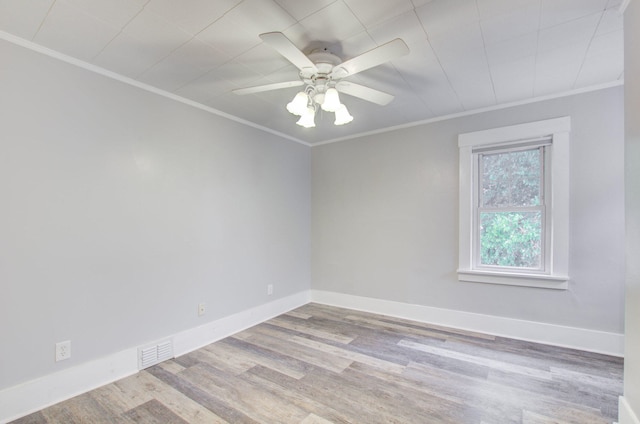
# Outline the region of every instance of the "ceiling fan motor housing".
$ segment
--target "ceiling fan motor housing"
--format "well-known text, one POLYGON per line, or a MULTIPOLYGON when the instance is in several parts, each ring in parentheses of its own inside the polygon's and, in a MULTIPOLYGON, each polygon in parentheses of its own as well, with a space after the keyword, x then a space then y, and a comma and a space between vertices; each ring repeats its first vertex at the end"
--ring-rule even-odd
POLYGON ((309 68, 305 68, 300 71, 300 77, 306 85, 313 87, 312 95, 315 102, 319 104, 323 103, 326 90, 335 84, 336 80, 332 77, 332 70, 343 61, 336 55, 330 52, 326 49, 318 49, 313 51, 308 55, 309 59, 313 62, 316 67, 316 71, 309 68))
POLYGON ((342 63, 341 59, 337 56, 325 50, 314 50, 308 57, 316 67, 316 71, 310 68, 303 68, 300 72, 300 76, 303 81, 308 84, 312 84, 316 81, 323 80, 329 81, 331 79, 330 75, 334 68, 336 66, 342 63))

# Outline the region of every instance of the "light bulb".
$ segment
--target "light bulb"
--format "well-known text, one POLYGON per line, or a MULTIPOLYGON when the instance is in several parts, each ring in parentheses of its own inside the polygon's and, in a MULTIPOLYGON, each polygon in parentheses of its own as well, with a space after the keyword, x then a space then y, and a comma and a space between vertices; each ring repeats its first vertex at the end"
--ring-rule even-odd
POLYGON ((334 88, 329 88, 326 92, 324 96, 324 100, 321 106, 324 111, 330 112, 334 112, 341 106, 338 91, 334 88))
POLYGON ((286 109, 291 113, 298 116, 302 116, 306 111, 309 98, 305 92, 298 92, 294 98, 291 102, 287 104, 286 109))
POLYGON ((334 125, 341 125, 346 124, 352 121, 354 117, 350 115, 345 105, 342 104, 336 109, 335 114, 335 118, 334 125))
POLYGON ((300 119, 296 122, 299 125, 305 127, 303 128, 308 128, 315 127, 315 121, 314 123, 315 113, 315 108, 310 106, 307 108, 305 113, 301 115, 300 119))

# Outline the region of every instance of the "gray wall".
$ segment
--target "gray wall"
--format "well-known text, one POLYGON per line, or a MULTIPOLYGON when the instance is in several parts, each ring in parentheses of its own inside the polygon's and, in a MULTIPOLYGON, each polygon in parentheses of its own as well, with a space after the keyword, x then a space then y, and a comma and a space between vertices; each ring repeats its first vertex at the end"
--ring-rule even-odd
MULTIPOLYGON (((175 333, 254 306, 310 288, 310 267, 315 289, 620 333, 623 329, 624 234, 623 113, 622 87, 466 117, 313 148, 313 184, 310 192, 310 149, 0 41, 0 196, 0 341, 0 389, 175 333), (571 284, 567 292, 458 282, 455 273, 457 262, 458 133, 545 119, 569 114, 573 121, 571 184, 571 284), (54 342, 72 340, 72 359, 54 364, 54 342), (207 303, 206 317, 197 318, 196 304, 207 303), (275 283, 275 296, 266 297, 266 284, 275 283)), ((638 382, 638 367, 627 359, 627 380, 638 382)), ((627 329, 627 356, 639 348, 627 329)), ((627 139, 627 161, 632 148, 637 152, 637 137, 627 139)), ((628 180, 638 181, 637 173, 627 164, 628 180)), ((638 211, 638 205, 627 202, 627 216, 638 211)), ((638 393, 626 388, 638 409, 638 393)), ((628 237, 628 254, 639 255, 628 237)), ((638 306, 637 283, 634 297, 626 300, 638 306)))
POLYGON ((640 1, 632 1, 626 10, 624 30, 625 34, 625 100, 625 125, 626 215, 627 236, 626 241, 626 307, 624 396, 637 417, 640 417, 640 118, 640 82, 637 77, 640 73, 640 50, 638 44, 640 37, 640 1))
POLYGON ((142 344, 310 288, 310 149, 47 57, 0 40, 0 196, 0 345, 0 389, 55 371, 142 344), (72 340, 72 359, 54 363, 54 343, 63 340, 72 340), (207 314, 199 319, 196 304, 207 304, 207 314), (276 287, 272 298, 265 294, 269 282, 276 287))
POLYGON ((498 316, 619 333, 623 333, 624 271, 624 187, 623 88, 618 87, 579 95, 485 113, 312 148, 312 285, 314 289, 498 316), (570 206, 570 288, 564 291, 462 282, 457 282, 458 230, 458 158, 457 135, 461 133, 552 118, 568 115, 572 118, 570 206))

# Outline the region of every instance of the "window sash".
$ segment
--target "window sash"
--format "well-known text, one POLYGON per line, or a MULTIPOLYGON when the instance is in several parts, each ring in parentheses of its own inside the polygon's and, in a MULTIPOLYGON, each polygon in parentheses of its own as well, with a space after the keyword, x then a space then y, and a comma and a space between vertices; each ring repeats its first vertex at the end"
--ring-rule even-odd
POLYGON ((548 173, 550 172, 549 155, 546 147, 551 145, 552 141, 551 137, 541 137, 543 138, 525 140, 494 146, 483 146, 472 151, 474 168, 473 195, 474 214, 473 212, 472 268, 483 271, 511 272, 515 273, 524 272, 535 274, 550 274, 550 238, 551 224, 548 220, 546 197, 550 191, 548 173), (517 267, 481 264, 481 228, 480 219, 482 213, 508 213, 511 212, 539 212, 541 216, 541 238, 540 267, 517 267), (534 148, 540 149, 539 161, 540 159, 539 204, 530 206, 483 207, 481 198, 482 186, 482 159, 483 155, 507 153, 529 150, 534 148))
POLYGON ((542 206, 533 208, 533 207, 514 209, 504 209, 487 211, 478 209, 475 218, 477 222, 474 241, 474 269, 492 271, 521 272, 547 274, 547 263, 546 259, 547 255, 546 242, 546 208, 542 206), (522 267, 499 265, 483 264, 481 260, 481 232, 480 217, 482 212, 495 212, 499 213, 520 212, 540 212, 541 222, 541 229, 540 236, 541 238, 540 267, 522 267))
POLYGON ((483 145, 472 148, 472 154, 488 152, 497 153, 522 150, 527 150, 533 147, 542 147, 552 145, 552 136, 544 136, 544 137, 521 139, 523 140, 517 140, 495 144, 483 145))

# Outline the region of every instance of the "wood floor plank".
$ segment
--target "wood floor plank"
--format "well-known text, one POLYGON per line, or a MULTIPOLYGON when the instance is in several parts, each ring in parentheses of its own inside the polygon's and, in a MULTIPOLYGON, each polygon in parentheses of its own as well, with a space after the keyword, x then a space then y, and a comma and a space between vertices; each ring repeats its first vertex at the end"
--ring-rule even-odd
POLYGON ((310 318, 314 315, 309 314, 305 314, 305 313, 294 310, 292 310, 282 315, 298 318, 301 319, 305 319, 305 320, 310 318))
POLYGON ((622 393, 623 359, 604 355, 510 339, 379 315, 311 303, 198 350, 151 367, 139 373, 16 420, 17 424, 132 423, 257 424, 289 423, 300 424, 394 423, 409 424, 610 424, 616 420, 618 396, 622 393))
POLYGON ((618 395, 611 395, 603 391, 595 390, 592 387, 581 385, 571 381, 554 379, 552 381, 540 380, 533 378, 515 377, 509 373, 492 371, 489 375, 487 380, 492 383, 496 383, 512 389, 523 390, 533 396, 547 396, 552 393, 556 402, 565 402, 571 404, 578 404, 588 408, 599 409, 600 415, 613 421, 617 414, 617 399, 618 395), (609 409, 613 406, 613 410, 609 409))
POLYGON ((546 416, 529 411, 523 411, 523 418, 522 423, 525 424, 569 424, 568 422, 546 416))
POLYGON ((127 411, 137 407, 153 399, 153 394, 145 388, 141 381, 142 374, 140 373, 115 382, 116 383, 103 386, 89 393, 102 407, 110 411, 112 415, 119 416, 127 411))
POLYGON ((147 371, 157 378, 177 390, 184 395, 206 408, 217 416, 229 423, 250 424, 258 424, 259 422, 246 415, 214 394, 208 391, 201 386, 183 377, 181 373, 177 375, 170 373, 159 367, 152 367, 147 371))
POLYGON ((551 372, 536 369, 519 365, 511 364, 496 360, 458 352, 453 350, 440 348, 418 343, 405 339, 397 343, 401 346, 433 354, 491 368, 519 375, 535 377, 540 379, 551 380, 552 376, 551 372))
POLYGON ((160 424, 164 423, 169 424, 187 424, 189 423, 176 415, 164 405, 156 399, 153 399, 137 407, 126 412, 123 416, 131 420, 131 422, 143 424, 160 424))
POLYGON ((260 366, 256 366, 241 377, 251 383, 261 387, 266 390, 279 397, 295 404, 313 414, 321 416, 335 424, 345 424, 354 422, 352 417, 353 413, 342 413, 323 398, 308 396, 305 392, 297 389, 303 384, 296 379, 293 379, 272 369, 260 366))
MULTIPOLYGON (((255 365, 256 364, 244 356, 232 355, 225 351, 225 349, 214 344, 189 353, 190 360, 189 364, 191 366, 196 363, 206 363, 234 374, 241 374, 255 365)), ((190 367, 184 367, 187 369, 190 367)))
POLYGON ((314 414, 310 414, 299 424, 336 424, 332 422, 314 414))
POLYGON ((620 379, 612 376, 605 377, 583 372, 579 372, 558 367, 550 367, 550 372, 555 380, 559 380, 559 379, 573 382, 578 384, 581 386, 592 387, 598 391, 603 391, 616 395, 620 390, 620 379))
POLYGON ((369 324, 377 329, 382 329, 394 331, 402 331, 403 333, 426 337, 431 337, 445 340, 449 338, 461 337, 479 338, 485 340, 494 340, 493 336, 470 332, 462 330, 451 329, 443 332, 442 327, 435 327, 415 325, 408 325, 401 321, 394 322, 390 320, 376 319, 359 316, 349 315, 344 318, 350 321, 369 324))
POLYGON ((265 422, 282 423, 302 421, 309 413, 303 409, 260 388, 249 384, 242 378, 203 364, 200 364, 181 373, 182 376, 200 387, 240 412, 258 422, 265 422))
POLYGON ((505 423, 508 416, 513 416, 513 411, 517 409, 519 418, 514 422, 521 422, 521 415, 523 409, 542 414, 546 413, 554 417, 565 420, 573 424, 602 424, 610 422, 599 410, 586 405, 569 402, 559 399, 554 391, 550 390, 545 394, 536 393, 523 388, 518 388, 475 377, 458 374, 425 364, 411 363, 404 374, 409 378, 414 378, 425 381, 446 393, 455 393, 463 397, 468 405, 475 408, 483 408, 486 416, 491 416, 497 411, 503 411, 498 416, 504 415, 505 423))
POLYGON ((266 322, 267 323, 279 327, 293 330, 297 332, 340 343, 345 344, 352 342, 354 338, 332 332, 316 329, 310 326, 308 322, 299 324, 283 318, 274 318, 266 322))
POLYGON ((308 375, 301 380, 311 387, 318 396, 329 397, 333 406, 345 412, 352 410, 357 407, 356 416, 362 417, 362 422, 377 423, 397 422, 402 423, 422 423, 427 422, 436 424, 441 423, 464 422, 458 414, 464 411, 440 398, 432 399, 425 395, 408 397, 405 391, 396 391, 387 381, 383 384, 377 384, 376 380, 364 374, 349 368, 339 375, 335 376, 320 372, 308 375))
MULTIPOLYGON (((169 385, 165 383, 146 371, 142 371, 137 375, 141 378, 136 382, 143 386, 152 395, 153 399, 157 400, 173 413, 185 421, 192 424, 226 424, 227 422, 197 402, 181 393, 169 385)), ((166 368, 157 366, 166 370, 166 368)))
POLYGON ((239 335, 231 336, 268 349, 281 351, 288 356, 309 363, 336 373, 340 373, 350 365, 353 361, 345 358, 327 355, 314 349, 294 343, 290 343, 291 336, 272 329, 265 325, 259 328, 255 327, 251 329, 251 332, 246 331, 239 335), (281 349, 286 342, 287 349, 281 349))
POLYGON ((41 411, 40 411, 33 413, 26 416, 13 421, 12 420, 12 424, 47 424, 47 421, 41 411))
POLYGON ((176 362, 172 360, 168 360, 158 364, 158 365, 163 368, 167 371, 176 374, 180 372, 186 368, 182 366, 176 362))
POLYGON ((308 347, 332 356, 343 358, 349 361, 355 361, 369 365, 373 367, 382 369, 390 373, 397 374, 401 374, 405 367, 401 365, 383 360, 357 352, 320 342, 301 337, 295 336, 290 340, 294 343, 308 347))
POLYGON ((339 374, 328 373, 322 369, 317 369, 300 380, 280 379, 274 381, 278 384, 282 384, 282 387, 293 390, 306 398, 321 401, 326 407, 336 411, 338 415, 352 418, 347 422, 365 423, 408 422, 396 417, 393 413, 387 410, 377 396, 376 388, 366 386, 363 380, 356 387, 345 379, 345 373, 339 374))
POLYGON ((361 363, 353 363, 351 368, 362 373, 378 379, 385 382, 386 384, 391 383, 397 386, 398 390, 407 391, 411 391, 425 395, 440 398, 452 404, 463 405, 465 404, 465 400, 461 397, 456 395, 448 394, 443 391, 424 382, 419 380, 410 379, 405 377, 387 373, 377 368, 361 363))
POLYGON ((230 337, 217 343, 219 344, 226 345, 230 348, 240 352, 253 360, 256 364, 261 365, 293 378, 298 379, 302 378, 313 365, 276 351, 272 350, 253 344, 249 341, 237 339, 230 337))
MULTIPOLYGON (((461 353, 499 361, 516 365, 542 370, 546 372, 550 372, 550 363, 548 358, 534 358, 522 354, 523 349, 514 348, 514 346, 506 345, 500 341, 493 341, 489 342, 475 339, 468 339, 464 340, 456 339, 447 339, 444 343, 437 345, 430 342, 430 345, 447 349, 461 353)), ((414 340, 420 343, 424 342, 414 339, 414 340)))
POLYGON ((95 400, 89 392, 85 394, 75 397, 67 401, 63 404, 58 404, 41 411, 47 422, 72 423, 85 423, 108 424, 120 421, 118 417, 112 414, 95 400))

